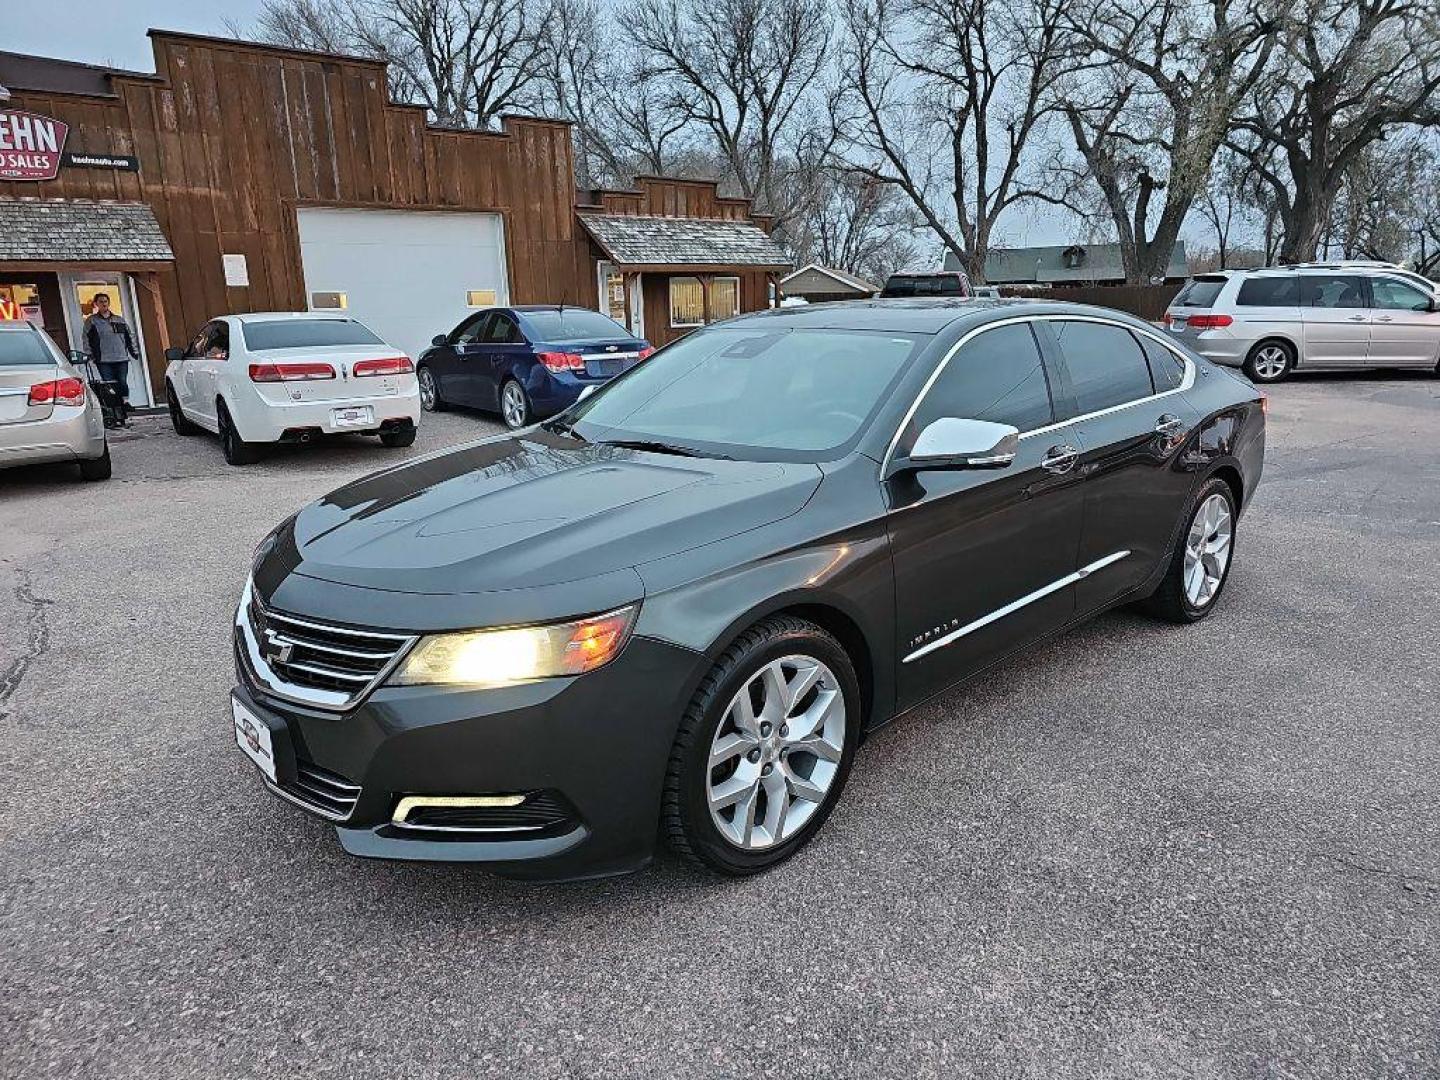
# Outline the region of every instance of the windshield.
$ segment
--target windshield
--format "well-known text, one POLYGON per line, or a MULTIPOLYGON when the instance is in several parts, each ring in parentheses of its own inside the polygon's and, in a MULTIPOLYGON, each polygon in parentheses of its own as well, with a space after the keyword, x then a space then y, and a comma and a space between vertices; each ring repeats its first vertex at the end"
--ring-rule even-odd
POLYGON ((54 365, 56 360, 46 347, 39 333, 26 330, 0 332, 0 367, 13 366, 46 365, 54 365))
POLYGON ((929 340, 928 336, 827 329, 768 329, 734 327, 697 331, 668 347, 580 403, 567 415, 579 434, 593 441, 658 441, 705 453, 759 460, 826 461, 854 443, 908 363, 929 340))
POLYGON ((553 311, 526 311, 521 314, 532 330, 534 340, 557 343, 590 340, 628 339, 632 336, 625 328, 602 314, 584 309, 577 308, 553 311))
POLYGON ((380 338, 357 321, 338 319, 287 319, 261 322, 247 322, 242 324, 245 343, 250 351, 263 351, 289 348, 383 344, 380 338))

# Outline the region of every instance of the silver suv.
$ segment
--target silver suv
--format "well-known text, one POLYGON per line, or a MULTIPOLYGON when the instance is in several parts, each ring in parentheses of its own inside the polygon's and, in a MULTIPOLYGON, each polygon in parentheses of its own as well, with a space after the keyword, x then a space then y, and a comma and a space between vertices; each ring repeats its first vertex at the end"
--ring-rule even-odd
POLYGON ((1422 287, 1411 274, 1380 268, 1291 267, 1203 274, 1190 280, 1171 303, 1163 322, 1177 338, 1213 362, 1242 368, 1255 383, 1278 382, 1295 369, 1376 368, 1427 368, 1440 372, 1440 286, 1422 287))

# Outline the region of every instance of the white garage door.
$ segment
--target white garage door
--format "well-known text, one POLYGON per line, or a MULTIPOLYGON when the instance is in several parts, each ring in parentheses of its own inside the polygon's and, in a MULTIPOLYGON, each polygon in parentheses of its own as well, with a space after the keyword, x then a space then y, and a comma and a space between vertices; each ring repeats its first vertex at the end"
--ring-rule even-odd
POLYGON ((322 294, 344 294, 346 311, 415 358, 436 334, 448 332, 472 309, 471 304, 508 303, 502 220, 499 214, 312 208, 297 209, 306 293, 312 310, 334 303, 322 294))

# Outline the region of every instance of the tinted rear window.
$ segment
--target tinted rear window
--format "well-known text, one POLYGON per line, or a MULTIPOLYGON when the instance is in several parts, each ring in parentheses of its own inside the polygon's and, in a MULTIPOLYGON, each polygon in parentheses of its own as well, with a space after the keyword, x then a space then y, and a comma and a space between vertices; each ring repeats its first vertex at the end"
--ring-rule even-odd
POLYGON ((1149 366, 1135 337, 1121 327, 1079 321, 1057 320, 1052 325, 1060 343, 1076 400, 1075 415, 1083 415, 1150 396, 1153 392, 1149 366))
POLYGON ((1237 295, 1237 304, 1243 306, 1299 306, 1299 278, 1294 276, 1249 278, 1243 282, 1237 295))
POLYGON ((382 344, 382 340, 361 324, 352 320, 324 319, 297 319, 242 323, 245 344, 252 352, 291 348, 382 344))
POLYGON ((968 295, 959 276, 954 274, 932 274, 930 275, 894 275, 888 279, 880 295, 885 298, 923 297, 944 296, 964 296, 968 295))
POLYGON ((1213 305, 1227 279, 1220 277, 1202 277, 1193 279, 1182 289, 1173 302, 1174 306, 1195 307, 1209 307, 1213 305))
POLYGON ((32 365, 52 365, 56 363, 55 358, 46 347, 39 334, 31 331, 0 331, 0 367, 32 365))
POLYGON ((578 308, 555 311, 523 312, 522 317, 532 330, 535 340, 546 342, 572 342, 595 339, 604 340, 628 338, 632 336, 624 327, 602 314, 584 309, 578 308))

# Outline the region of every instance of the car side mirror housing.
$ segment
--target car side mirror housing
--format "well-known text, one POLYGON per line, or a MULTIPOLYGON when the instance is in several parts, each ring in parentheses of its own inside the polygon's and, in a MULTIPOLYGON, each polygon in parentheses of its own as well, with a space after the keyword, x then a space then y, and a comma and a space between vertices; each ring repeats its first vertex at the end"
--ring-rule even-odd
POLYGON ((431 341, 431 345, 436 347, 448 344, 448 337, 443 334, 436 334, 431 341))
POLYGON ((165 349, 164 356, 167 362, 176 362, 184 359, 185 353, 183 349, 178 347, 173 347, 165 349))
POLYGON ((943 417, 933 421, 922 430, 908 456, 896 462, 895 471, 912 471, 1004 468, 1014 460, 1018 452, 1019 430, 1011 425, 979 420, 943 417))
POLYGON ((83 366, 89 362, 89 358, 88 354, 79 350, 68 350, 68 357, 69 361, 83 366))

